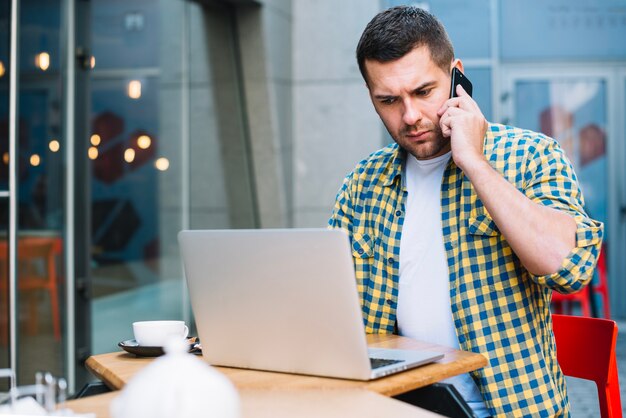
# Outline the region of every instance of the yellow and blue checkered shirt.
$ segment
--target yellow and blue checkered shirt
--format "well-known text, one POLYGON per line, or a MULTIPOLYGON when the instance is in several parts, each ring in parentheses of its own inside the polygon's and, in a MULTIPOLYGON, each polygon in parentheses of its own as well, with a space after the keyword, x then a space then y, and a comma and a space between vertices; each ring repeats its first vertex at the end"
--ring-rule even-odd
MULTIPOLYGON (((603 225, 587 216, 583 208, 583 199, 574 170, 555 140, 531 131, 490 123, 484 142, 484 153, 490 165, 534 202, 561 210, 573 216, 577 222, 576 246, 564 260, 559 271, 551 275, 535 276, 525 269, 500 232, 469 181, 451 159, 444 173, 441 189, 441 219, 449 273, 450 303, 459 344, 462 349, 483 354, 488 360, 488 366, 471 374, 477 384, 488 407, 494 416, 570 416, 564 377, 557 362, 549 308, 553 289, 563 293, 576 292, 588 283, 592 276, 602 239, 603 225)), ((350 236, 364 322, 368 333, 394 333, 398 292, 400 243, 407 193, 403 176, 404 151, 393 143, 364 159, 346 178, 338 194, 329 226, 346 230, 350 236)))

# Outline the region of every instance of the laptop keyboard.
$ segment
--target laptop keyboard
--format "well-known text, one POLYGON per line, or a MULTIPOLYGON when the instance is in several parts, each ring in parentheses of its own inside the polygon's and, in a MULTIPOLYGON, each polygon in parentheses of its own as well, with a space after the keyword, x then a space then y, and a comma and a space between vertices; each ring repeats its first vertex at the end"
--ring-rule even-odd
POLYGON ((385 359, 375 358, 370 358, 371 368, 375 369, 393 364, 401 362, 402 360, 385 359))

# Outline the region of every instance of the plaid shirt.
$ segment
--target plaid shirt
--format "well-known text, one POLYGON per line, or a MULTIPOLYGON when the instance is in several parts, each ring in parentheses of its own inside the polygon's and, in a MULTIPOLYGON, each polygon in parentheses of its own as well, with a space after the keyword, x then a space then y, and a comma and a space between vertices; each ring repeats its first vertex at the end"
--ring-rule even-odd
MULTIPOLYGON (((471 374, 492 414, 499 416, 570 416, 564 377, 557 362, 549 307, 553 289, 562 293, 577 292, 590 281, 601 244, 603 225, 587 217, 583 207, 583 198, 573 169, 555 140, 534 132, 491 123, 484 139, 484 153, 490 165, 534 202, 559 209, 573 216, 577 223, 576 246, 564 260, 559 271, 551 275, 535 276, 524 268, 500 232, 467 178, 451 159, 444 173, 441 188, 441 217, 446 255, 448 262, 451 310, 461 349, 483 354, 489 361, 488 366, 471 374)), ((365 326, 368 333, 394 333, 398 294, 400 242, 407 194, 403 169, 405 152, 393 143, 362 161, 346 178, 339 192, 329 226, 346 230, 350 236, 365 326)))

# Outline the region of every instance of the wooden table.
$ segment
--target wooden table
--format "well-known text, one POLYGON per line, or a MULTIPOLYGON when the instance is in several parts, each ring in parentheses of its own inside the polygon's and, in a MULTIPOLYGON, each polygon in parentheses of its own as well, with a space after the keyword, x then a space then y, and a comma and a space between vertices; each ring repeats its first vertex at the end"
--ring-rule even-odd
MULTIPOLYGON (((488 363, 483 355, 453 349, 393 335, 368 335, 368 346, 407 349, 419 349, 443 352, 445 357, 437 362, 368 382, 242 369, 215 367, 234 383, 240 393, 244 417, 289 416, 360 417, 379 416, 383 410, 386 417, 418 416, 431 417, 436 415, 389 398, 451 377, 484 367, 488 363)), ((92 356, 86 362, 87 368, 113 390, 121 389, 138 372, 154 359, 140 358, 124 352, 117 352, 92 356)), ((117 394, 113 392, 71 402, 70 407, 78 412, 87 412, 99 403, 107 406, 97 417, 108 417, 108 402, 117 394)))
MULTIPOLYGON (((239 391, 242 418, 378 418, 382 417, 405 418, 443 418, 440 415, 376 393, 364 390, 334 390, 330 391, 316 390, 257 390, 245 389, 239 391)), ((95 413, 97 418, 110 418, 109 404, 120 392, 110 392, 105 394, 93 396, 67 402, 66 406, 76 413, 95 413)))

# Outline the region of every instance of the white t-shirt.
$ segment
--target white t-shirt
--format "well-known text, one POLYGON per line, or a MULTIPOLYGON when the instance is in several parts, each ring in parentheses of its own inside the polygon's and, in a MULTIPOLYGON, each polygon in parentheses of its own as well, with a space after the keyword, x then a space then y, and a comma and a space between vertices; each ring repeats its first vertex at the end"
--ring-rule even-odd
MULTIPOLYGON (((417 160, 412 154, 407 154, 406 177, 407 197, 400 249, 399 288, 397 312, 397 324, 400 335, 459 349, 450 303, 449 275, 442 230, 440 193, 443 174, 451 155, 450 153, 428 160, 417 160)), ((477 415, 481 417, 490 415, 474 382, 468 373, 444 380, 444 382, 453 384, 477 415)))

